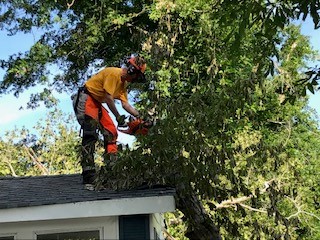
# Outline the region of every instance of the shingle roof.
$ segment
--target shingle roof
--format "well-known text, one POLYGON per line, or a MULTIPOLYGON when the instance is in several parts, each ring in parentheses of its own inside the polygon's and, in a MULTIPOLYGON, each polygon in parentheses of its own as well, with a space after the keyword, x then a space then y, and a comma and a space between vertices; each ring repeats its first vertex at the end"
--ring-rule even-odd
POLYGON ((15 177, 4 177, 0 178, 0 209, 46 205, 70 203, 103 200, 126 198, 147 197, 159 196, 174 195, 176 191, 172 188, 166 187, 153 188, 137 190, 117 191, 110 190, 94 191, 90 191, 84 188, 84 186, 81 181, 81 175, 77 174, 71 175, 58 175, 23 177, 13 178, 15 177))

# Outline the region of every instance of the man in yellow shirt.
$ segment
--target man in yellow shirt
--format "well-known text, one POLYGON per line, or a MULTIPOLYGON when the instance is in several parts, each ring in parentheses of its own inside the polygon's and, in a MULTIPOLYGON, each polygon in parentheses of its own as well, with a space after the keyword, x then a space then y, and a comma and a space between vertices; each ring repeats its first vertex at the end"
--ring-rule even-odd
POLYGON ((144 73, 146 69, 146 62, 141 56, 131 56, 124 67, 120 68, 114 67, 108 67, 102 70, 87 80, 84 87, 79 90, 77 98, 74 101, 74 107, 78 120, 81 125, 83 130, 82 145, 82 156, 81 161, 83 181, 84 184, 92 184, 95 177, 95 165, 94 160, 95 144, 98 139, 98 130, 104 135, 105 157, 107 166, 112 161, 116 159, 117 149, 116 141, 118 136, 117 129, 110 116, 108 111, 101 105, 105 102, 117 121, 118 126, 125 126, 125 116, 119 114, 114 102, 115 99, 120 100, 124 110, 135 117, 139 117, 139 112, 128 103, 127 92, 126 88, 128 83, 133 82, 145 82, 145 77, 144 73))

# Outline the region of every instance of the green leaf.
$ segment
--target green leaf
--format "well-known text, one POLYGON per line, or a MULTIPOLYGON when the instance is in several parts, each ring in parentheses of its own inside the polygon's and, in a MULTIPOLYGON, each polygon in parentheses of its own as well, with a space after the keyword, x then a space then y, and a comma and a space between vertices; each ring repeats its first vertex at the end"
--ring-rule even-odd
POLYGON ((309 83, 308 85, 307 83, 307 87, 309 91, 313 94, 314 94, 314 89, 313 85, 309 83))

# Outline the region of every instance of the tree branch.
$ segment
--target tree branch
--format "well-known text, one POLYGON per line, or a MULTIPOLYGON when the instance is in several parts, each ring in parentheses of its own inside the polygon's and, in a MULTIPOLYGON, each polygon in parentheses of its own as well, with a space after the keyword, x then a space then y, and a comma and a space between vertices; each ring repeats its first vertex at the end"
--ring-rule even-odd
POLYGON ((12 176, 17 177, 18 176, 15 172, 14 167, 13 169, 12 165, 9 160, 6 160, 7 163, 9 167, 12 174, 12 176))
POLYGON ((42 172, 45 175, 49 175, 49 171, 48 170, 38 159, 34 151, 33 150, 33 149, 28 148, 25 144, 24 147, 27 153, 33 161, 38 167, 42 172))
POLYGON ((301 210, 301 207, 303 206, 298 205, 294 200, 288 197, 287 197, 295 206, 297 208, 297 212, 293 214, 286 218, 288 219, 288 220, 299 215, 300 214, 304 214, 314 217, 319 220, 320 220, 320 217, 312 213, 304 211, 305 210, 301 210))
MULTIPOLYGON (((143 29, 133 25, 132 23, 134 19, 135 18, 139 16, 147 11, 147 8, 143 8, 140 12, 132 14, 129 18, 129 20, 124 24, 122 24, 128 27, 134 27, 138 29, 138 31, 142 32, 142 33, 146 34, 148 33, 147 31, 143 29)), ((113 24, 107 32, 108 33, 114 31, 119 28, 119 24, 113 24)))
POLYGON ((175 240, 175 238, 164 228, 162 228, 163 234, 164 232, 165 239, 170 240, 175 240))
POLYGON ((252 195, 248 196, 246 196, 233 199, 235 198, 233 198, 223 201, 219 204, 217 204, 215 205, 217 209, 222 208, 228 208, 233 206, 233 207, 237 204, 239 204, 252 198, 254 196, 252 195))
POLYGON ((289 61, 291 56, 291 55, 296 47, 297 47, 298 43, 297 42, 299 41, 294 41, 291 46, 290 49, 290 50, 287 56, 286 61, 289 61))
POLYGON ((240 203, 239 205, 243 207, 244 208, 246 208, 253 211, 264 213, 269 213, 265 210, 264 210, 253 208, 247 205, 240 203))
MULTIPOLYGON (((267 211, 253 208, 242 203, 248 200, 249 200, 255 196, 252 194, 250 195, 237 198, 233 198, 226 200, 225 200, 218 204, 214 204, 217 209, 222 208, 236 207, 237 203, 238 204, 243 207, 254 211, 265 213, 267 213, 267 211)), ((265 186, 260 192, 260 194, 262 194, 266 192, 270 185, 274 180, 275 179, 271 179, 271 180, 264 183, 264 187, 265 186)))
POLYGON ((69 10, 74 4, 75 2, 75 0, 72 0, 72 2, 70 3, 67 2, 67 6, 69 10))

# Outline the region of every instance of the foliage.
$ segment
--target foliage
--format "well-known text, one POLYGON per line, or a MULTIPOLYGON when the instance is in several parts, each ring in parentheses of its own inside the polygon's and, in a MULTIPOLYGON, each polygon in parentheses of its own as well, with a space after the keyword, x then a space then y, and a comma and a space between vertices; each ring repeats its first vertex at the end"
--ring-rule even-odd
MULTIPOLYGON (((65 91, 72 91, 75 85, 79 85, 83 83, 96 67, 117 64, 118 60, 128 53, 140 51, 142 46, 147 50, 152 46, 157 46, 154 55, 160 50, 166 54, 166 59, 161 55, 157 58, 150 59, 150 66, 158 70, 159 66, 166 64, 170 56, 176 48, 186 49, 188 53, 195 54, 200 45, 199 40, 206 44, 208 50, 204 56, 197 56, 197 62, 192 64, 194 70, 200 67, 202 62, 212 71, 217 71, 215 64, 224 64, 213 57, 222 51, 229 52, 237 49, 243 41, 246 30, 254 27, 256 31, 256 47, 264 49, 264 56, 268 56, 274 50, 275 36, 278 30, 283 28, 290 20, 301 16, 305 17, 309 14, 313 19, 315 27, 319 28, 319 7, 316 1, 301 2, 297 0, 285 1, 242 1, 235 3, 231 1, 191 1, 181 0, 173 2, 168 0, 148 1, 110 1, 106 0, 92 2, 77 0, 70 4, 66 0, 48 1, 39 1, 29 0, 8 2, 1 0, 0 5, 0 28, 6 30, 12 35, 20 31, 26 33, 31 32, 34 28, 43 29, 44 33, 38 41, 27 52, 14 54, 7 60, 1 60, 1 67, 7 70, 5 78, 0 85, 0 93, 7 93, 12 92, 17 96, 25 89, 40 84, 45 85, 47 90, 37 94, 31 101, 46 100, 52 101, 52 90, 65 91), (186 35, 193 36, 189 45, 185 44, 182 37, 186 35), (48 66, 56 65, 60 71, 54 73, 48 66), (204 62, 209 58, 219 62, 204 62), (198 33, 203 37, 208 37, 200 40, 198 33), (54 78, 49 78, 50 73, 54 78)), ((180 56, 180 66, 185 60, 180 56)))
POLYGON ((299 83, 304 86, 306 86, 307 87, 303 89, 302 95, 306 95, 308 89, 313 95, 315 92, 315 90, 320 90, 319 82, 320 78, 320 68, 309 68, 309 70, 305 72, 305 77, 301 79, 300 79, 299 83))
MULTIPOLYGON (((134 149, 124 149, 115 168, 118 177, 117 188, 133 187, 144 182, 174 185, 177 190, 176 205, 183 214, 184 227, 176 227, 172 232, 178 239, 183 234, 191 239, 219 238, 217 228, 225 239, 319 239, 319 180, 316 174, 319 170, 319 131, 306 106, 306 100, 303 96, 304 87, 299 79, 310 79, 310 75, 304 75, 307 57, 312 57, 313 53, 306 38, 300 35, 300 29, 289 25, 291 20, 310 15, 313 19, 315 27, 319 27, 319 6, 316 1, 206 1, 168 0, 146 1, 75 1, 69 5, 64 1, 1 1, 0 28, 9 30, 13 34, 17 31, 29 31, 35 26, 46 30, 41 38, 28 52, 15 55, 1 62, 1 67, 8 71, 0 86, 0 94, 11 92, 17 95, 25 89, 38 84, 45 84, 47 91, 32 100, 50 99, 51 90, 72 91, 76 85, 81 85, 95 69, 104 65, 112 65, 125 55, 132 52, 141 52, 148 60, 150 84, 138 88, 138 106, 142 113, 149 114, 156 124, 147 138, 139 137, 134 149), (60 70, 53 79, 48 78, 51 65, 57 65, 60 70)), ((311 85, 317 86, 312 78, 311 85)))

